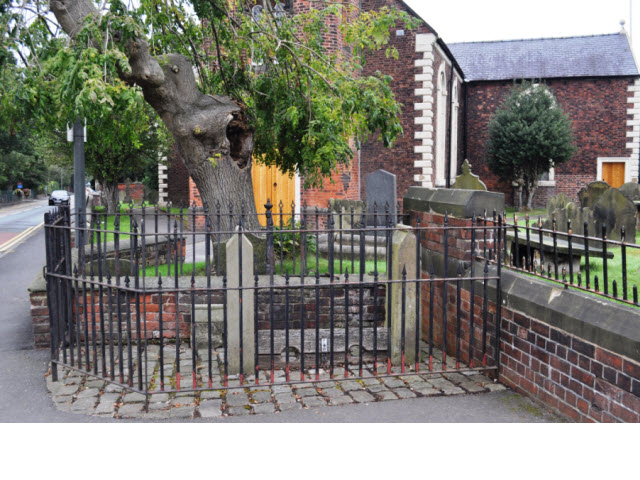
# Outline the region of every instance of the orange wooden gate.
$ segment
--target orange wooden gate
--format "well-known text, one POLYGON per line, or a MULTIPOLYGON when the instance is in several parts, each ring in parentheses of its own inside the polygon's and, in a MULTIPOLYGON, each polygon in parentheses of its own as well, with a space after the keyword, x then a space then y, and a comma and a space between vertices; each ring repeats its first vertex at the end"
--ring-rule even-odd
POLYGON ((612 187, 618 188, 625 183, 625 162, 604 162, 602 165, 602 179, 612 187))
MULTIPOLYGON (((274 206, 272 213, 279 213, 279 202, 282 201, 283 205, 283 212, 290 213, 292 209, 292 204, 295 200, 295 176, 282 173, 277 167, 260 164, 254 162, 252 169, 252 176, 254 195, 257 211, 260 214, 266 212, 264 206, 269 199, 274 206)), ((264 215, 260 215, 259 219, 262 226, 266 226, 266 219, 264 215)), ((274 216, 274 224, 279 225, 280 221, 279 216, 274 216)), ((282 219, 285 222, 290 218, 287 216, 282 219)))

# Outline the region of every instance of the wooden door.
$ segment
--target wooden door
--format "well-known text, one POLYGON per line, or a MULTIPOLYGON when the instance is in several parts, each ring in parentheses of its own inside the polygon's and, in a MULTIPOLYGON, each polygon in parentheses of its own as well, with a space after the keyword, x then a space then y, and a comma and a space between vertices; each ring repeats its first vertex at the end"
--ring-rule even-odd
MULTIPOLYGON (((273 205, 274 223, 278 227, 280 223, 279 206, 281 200, 283 204, 283 213, 290 214, 292 209, 292 204, 295 200, 295 179, 293 175, 290 176, 281 172, 277 167, 254 163, 252 170, 252 177, 254 193, 254 197, 258 214, 263 214, 266 210, 264 206, 269 199, 273 205)), ((260 224, 266 227, 266 217, 263 215, 259 215, 260 224)), ((291 216, 287 215, 283 217, 283 222, 287 222, 291 216)))
POLYGON ((602 165, 602 179, 612 187, 618 188, 625 183, 625 166, 626 166, 624 162, 603 162, 602 165))

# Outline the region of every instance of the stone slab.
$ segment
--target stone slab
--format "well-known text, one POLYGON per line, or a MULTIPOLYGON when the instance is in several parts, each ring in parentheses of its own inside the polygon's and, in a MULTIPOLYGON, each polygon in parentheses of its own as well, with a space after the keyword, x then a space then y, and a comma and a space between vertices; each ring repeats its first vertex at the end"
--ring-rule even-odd
POLYGON ((447 214, 460 218, 470 218, 474 215, 482 216, 486 208, 487 214, 492 213, 494 209, 498 212, 504 211, 504 194, 494 192, 471 190, 433 189, 421 187, 410 187, 403 199, 404 212, 412 211, 437 213, 443 215, 447 214))

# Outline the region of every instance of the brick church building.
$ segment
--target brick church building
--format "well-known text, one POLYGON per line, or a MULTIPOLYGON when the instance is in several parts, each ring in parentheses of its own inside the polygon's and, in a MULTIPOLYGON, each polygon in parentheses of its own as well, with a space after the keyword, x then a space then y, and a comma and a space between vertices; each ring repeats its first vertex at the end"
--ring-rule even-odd
MULTIPOLYGON (((274 168, 254 164, 254 192, 259 212, 267 198, 290 205, 326 208, 329 198, 366 199, 365 177, 374 170, 383 169, 396 174, 399 202, 410 186, 448 188, 456 176, 465 157, 491 190, 503 191, 510 201, 513 191, 511 185, 500 182, 488 169, 486 162, 486 147, 488 122, 515 81, 526 79, 544 83, 550 87, 563 110, 572 119, 577 152, 570 161, 549 172, 541 181, 534 203, 543 205, 548 197, 561 192, 576 198, 577 191, 590 182, 603 179, 611 184, 638 181, 638 159, 640 155, 640 76, 626 33, 583 37, 447 44, 424 19, 419 28, 409 31, 398 28, 392 30, 390 42, 399 52, 399 60, 388 59, 382 51, 369 54, 364 73, 371 74, 378 70, 395 78, 392 85, 398 102, 403 105, 401 120, 404 131, 391 149, 384 148, 380 142, 373 141, 363 144, 348 167, 342 167, 324 182, 324 189, 304 189, 300 178, 284 176, 274 168)), ((173 154, 168 169, 161 172, 161 199, 177 202, 198 202, 199 196, 180 159, 173 154)), ((416 17, 420 18, 403 0, 352 0, 366 11, 386 6, 403 10, 416 17)), ((310 0, 290 0, 287 5, 292 14, 309 8, 310 0)), ((330 35, 335 48, 341 48, 339 35, 330 35)))

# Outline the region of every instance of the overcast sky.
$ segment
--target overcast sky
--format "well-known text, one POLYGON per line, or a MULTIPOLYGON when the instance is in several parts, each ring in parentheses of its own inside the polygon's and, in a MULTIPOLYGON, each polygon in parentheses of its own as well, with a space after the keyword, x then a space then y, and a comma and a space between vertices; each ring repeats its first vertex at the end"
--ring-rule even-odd
POLYGON ((486 40, 496 40, 570 36, 615 33, 620 31, 620 20, 625 19, 625 29, 632 34, 634 54, 640 61, 640 0, 490 0, 404 0, 436 30, 441 38, 447 43, 486 40), (630 3, 633 16, 636 22, 630 23, 630 3))

